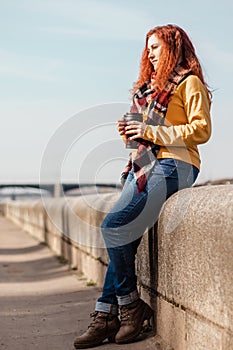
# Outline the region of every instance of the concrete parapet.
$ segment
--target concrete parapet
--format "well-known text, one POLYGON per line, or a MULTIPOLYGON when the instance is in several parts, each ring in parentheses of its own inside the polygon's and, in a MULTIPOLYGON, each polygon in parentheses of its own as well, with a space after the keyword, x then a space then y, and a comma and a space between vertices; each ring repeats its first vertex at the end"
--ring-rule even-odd
MULTIPOLYGON (((138 251, 136 263, 139 289, 143 298, 149 302, 155 310, 157 332, 165 342, 164 349, 185 350, 229 350, 233 349, 233 243, 233 185, 220 185, 218 186, 204 186, 180 191, 168 199, 161 210, 158 226, 145 233, 138 251)), ((104 217, 118 197, 120 193, 107 193, 103 194, 82 196, 75 198, 68 198, 47 199, 43 201, 9 202, 4 210, 8 217, 38 239, 45 242, 53 249, 55 253, 62 256, 69 261, 70 265, 75 266, 91 280, 102 286, 108 260, 99 227, 104 217)))

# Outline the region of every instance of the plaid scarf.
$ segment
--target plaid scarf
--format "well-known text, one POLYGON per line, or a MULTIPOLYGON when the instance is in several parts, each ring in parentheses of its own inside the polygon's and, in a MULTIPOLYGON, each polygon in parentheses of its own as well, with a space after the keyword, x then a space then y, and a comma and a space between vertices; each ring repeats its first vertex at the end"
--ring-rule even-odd
MULTIPOLYGON (((183 65, 178 65, 168 80, 163 91, 157 94, 151 87, 151 81, 145 82, 135 93, 133 97, 133 103, 130 111, 136 113, 143 113, 146 111, 147 116, 146 125, 164 125, 165 118, 169 102, 176 88, 192 71, 183 65)), ((157 160, 157 155, 159 151, 160 147, 152 142, 142 139, 138 139, 139 144, 134 161, 132 161, 131 153, 129 161, 121 175, 121 182, 123 187, 132 166, 133 168, 139 194, 145 187, 149 176, 157 160)), ((153 79, 153 75, 151 79, 153 79)))

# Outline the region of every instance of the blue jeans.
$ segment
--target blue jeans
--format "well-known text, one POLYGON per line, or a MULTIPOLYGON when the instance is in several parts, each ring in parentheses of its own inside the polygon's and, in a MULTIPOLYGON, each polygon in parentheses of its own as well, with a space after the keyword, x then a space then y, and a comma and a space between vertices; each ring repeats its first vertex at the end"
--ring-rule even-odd
POLYGON ((147 228, 151 228, 156 222, 158 218, 160 210, 166 199, 179 190, 192 186, 198 175, 198 169, 190 164, 182 161, 167 158, 165 159, 158 159, 147 181, 147 185, 143 191, 138 194, 133 169, 130 171, 119 199, 103 221, 101 228, 104 239, 110 260, 106 274, 102 295, 98 300, 96 304, 96 311, 118 314, 118 305, 127 305, 139 298, 137 290, 137 278, 135 272, 135 256, 143 234, 147 228))

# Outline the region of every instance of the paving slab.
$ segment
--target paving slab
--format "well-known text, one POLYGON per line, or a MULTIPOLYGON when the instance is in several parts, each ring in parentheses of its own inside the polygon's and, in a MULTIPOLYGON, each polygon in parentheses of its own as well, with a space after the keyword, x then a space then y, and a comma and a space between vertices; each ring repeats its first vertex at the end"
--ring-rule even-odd
MULTIPOLYGON (((100 293, 98 288, 86 285, 87 281, 76 272, 70 270, 68 265, 61 263, 48 247, 33 238, 4 217, 0 217, 0 350, 31 350, 35 349, 46 350, 73 350, 73 341, 75 337, 85 331, 90 321, 89 315, 94 309, 95 302, 100 293)), ((134 343, 119 345, 106 342, 94 349, 110 350, 115 349, 121 350, 161 349, 155 337, 150 334, 142 335, 141 340, 134 343)))

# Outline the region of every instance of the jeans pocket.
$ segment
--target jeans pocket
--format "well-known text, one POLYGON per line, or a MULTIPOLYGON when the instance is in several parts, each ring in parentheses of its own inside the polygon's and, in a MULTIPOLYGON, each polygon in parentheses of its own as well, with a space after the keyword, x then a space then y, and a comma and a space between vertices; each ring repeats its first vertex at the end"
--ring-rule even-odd
POLYGON ((171 158, 166 158, 162 159, 158 159, 158 163, 161 170, 165 178, 172 177, 177 177, 177 166, 175 160, 171 158))

